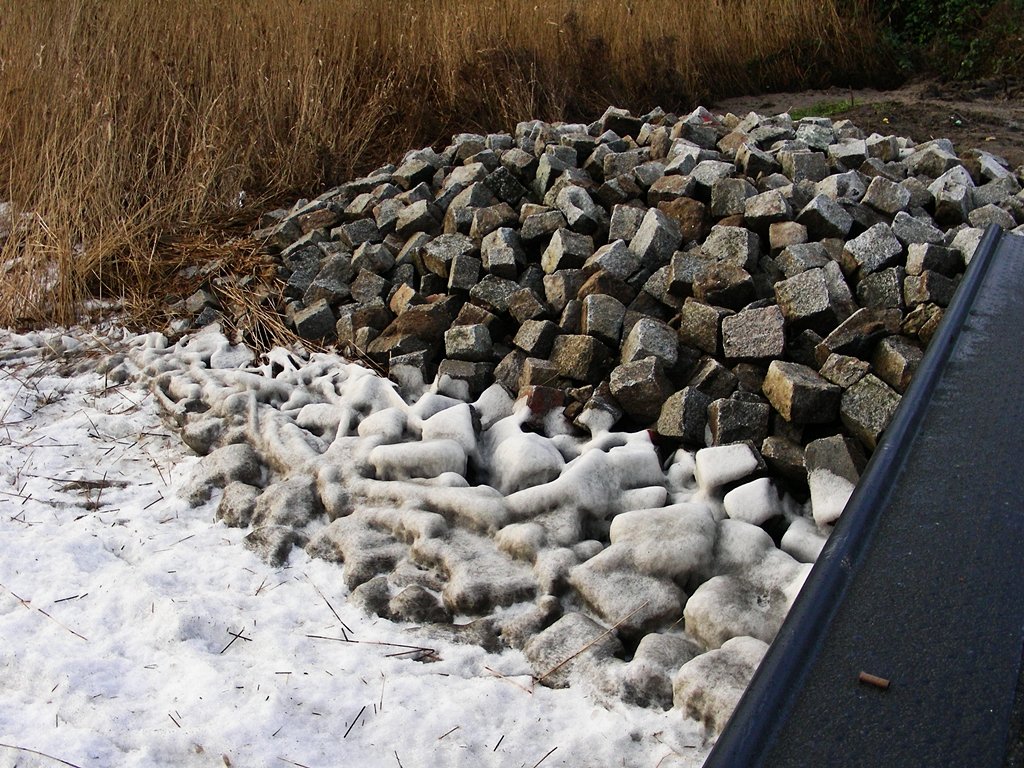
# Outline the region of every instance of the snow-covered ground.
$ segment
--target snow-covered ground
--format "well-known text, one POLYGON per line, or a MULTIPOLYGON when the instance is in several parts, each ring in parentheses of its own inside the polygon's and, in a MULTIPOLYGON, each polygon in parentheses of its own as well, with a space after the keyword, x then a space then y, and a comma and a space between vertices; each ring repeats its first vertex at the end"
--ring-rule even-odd
POLYGON ((143 384, 117 384, 95 370, 98 351, 124 342, 79 331, 0 336, 0 766, 404 766, 699 766, 708 751, 700 727, 677 710, 663 712, 598 700, 584 685, 556 691, 533 683, 530 666, 519 652, 488 653, 477 647, 428 637, 413 627, 373 618, 347 604, 341 568, 295 550, 285 568, 271 568, 241 544, 246 531, 215 522, 215 501, 193 508, 177 496, 198 460, 161 421, 158 407, 143 384))

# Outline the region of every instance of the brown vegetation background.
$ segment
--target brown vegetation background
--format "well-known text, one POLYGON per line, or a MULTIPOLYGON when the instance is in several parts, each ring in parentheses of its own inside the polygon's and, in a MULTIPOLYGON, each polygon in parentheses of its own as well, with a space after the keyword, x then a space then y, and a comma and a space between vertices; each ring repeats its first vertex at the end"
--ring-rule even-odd
POLYGON ((512 130, 517 121, 530 118, 594 120, 610 103, 643 112, 657 105, 678 112, 712 98, 762 89, 814 87, 830 82, 877 79, 886 69, 877 52, 877 31, 858 0, 547 0, 492 2, 473 0, 219 0, 0 0, 0 201, 11 201, 15 217, 0 256, 0 325, 78 321, 84 298, 103 296, 139 309, 153 304, 162 279, 177 266, 250 245, 232 235, 247 230, 261 209, 289 195, 310 194, 422 145, 444 143, 455 132, 512 130), (248 200, 241 210, 236 201, 244 189, 248 200))

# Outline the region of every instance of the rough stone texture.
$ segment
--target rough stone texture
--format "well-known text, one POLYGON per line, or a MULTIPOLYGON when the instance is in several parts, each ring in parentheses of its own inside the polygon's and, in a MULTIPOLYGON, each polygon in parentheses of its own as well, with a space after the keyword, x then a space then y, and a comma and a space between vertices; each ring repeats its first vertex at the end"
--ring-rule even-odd
POLYGON ((583 301, 581 321, 582 333, 594 336, 613 349, 619 346, 626 309, 622 302, 611 296, 603 294, 587 295, 583 301))
POLYGON ((607 371, 610 355, 608 348, 594 337, 585 335, 560 335, 555 338, 550 357, 562 376, 577 381, 589 383, 597 383, 607 371))
POLYGON ((646 423, 657 420, 667 397, 672 393, 672 384, 665 375, 661 361, 656 357, 651 356, 617 366, 612 372, 609 381, 611 391, 626 413, 639 421, 646 423))
POLYGON ((734 315, 727 316, 722 319, 722 345, 724 356, 730 359, 764 360, 782 356, 785 347, 784 316, 782 311, 777 305, 760 309, 751 309, 742 311, 734 315))
POLYGON ((700 390, 692 387, 685 387, 667 398, 662 406, 657 423, 657 433, 667 437, 677 438, 688 444, 703 444, 707 419, 707 410, 712 398, 700 390))
POLYGON ((677 223, 658 209, 648 209, 636 234, 630 243, 630 249, 639 256, 643 265, 652 271, 667 262, 682 241, 682 234, 677 223))
POLYGON ((714 400, 708 408, 707 416, 710 435, 710 445, 715 446, 747 441, 760 445, 768 434, 770 410, 768 403, 754 399, 744 400, 729 398, 714 400))
POLYGON ((785 420, 798 424, 815 424, 826 423, 835 419, 839 406, 841 389, 823 378, 814 370, 806 366, 777 360, 770 363, 763 387, 764 394, 772 405, 785 420))
POLYGON ((855 238, 847 242, 842 254, 842 265, 847 274, 855 274, 859 278, 894 265, 902 253, 902 245, 887 224, 880 223, 873 226, 855 238))
POLYGON ((621 355, 622 362, 631 362, 651 356, 658 358, 667 369, 673 367, 678 359, 679 338, 677 333, 665 323, 651 318, 642 318, 632 326, 622 344, 621 355))
POLYGON ((843 393, 840 408, 840 417, 846 428, 868 448, 872 450, 876 447, 879 438, 892 419, 901 399, 900 395, 874 375, 868 374, 843 393))

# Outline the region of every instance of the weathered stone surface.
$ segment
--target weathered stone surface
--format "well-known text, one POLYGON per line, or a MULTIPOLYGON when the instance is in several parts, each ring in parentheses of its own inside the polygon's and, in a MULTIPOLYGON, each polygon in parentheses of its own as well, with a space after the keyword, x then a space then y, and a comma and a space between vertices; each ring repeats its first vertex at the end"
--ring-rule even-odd
POLYGON ((549 320, 527 320, 520 327, 512 343, 530 356, 546 358, 550 352, 554 339, 560 332, 559 326, 549 320))
POLYGON ((666 368, 673 368, 678 358, 679 337, 677 333, 665 323, 652 318, 643 318, 632 326, 622 344, 621 358, 624 363, 638 360, 651 356, 658 358, 666 368))
POLYGON ((588 383, 597 383, 607 371, 610 359, 610 353, 607 347, 594 337, 585 335, 560 335, 554 339, 550 360, 557 367, 561 376, 576 381, 588 383))
POLYGON ((899 310, 862 308, 849 317, 838 326, 825 338, 816 351, 816 355, 824 362, 831 352, 865 358, 870 355, 874 345, 880 338, 900 332, 901 315, 899 310))
POLYGON ((585 261, 584 269, 602 270, 619 279, 626 280, 640 268, 641 258, 629 248, 624 240, 614 240, 598 249, 585 261))
POLYGON ((722 329, 722 322, 724 318, 732 314, 731 310, 711 306, 688 298, 680 311, 680 318, 679 337, 683 344, 702 351, 710 355, 721 353, 722 329))
POLYGON ((500 313, 508 312, 509 302, 514 294, 520 290, 518 283, 488 273, 477 284, 470 289, 469 294, 472 299, 482 302, 500 313))
POLYGON ((648 209, 636 234, 630 243, 630 247, 640 258, 643 265, 652 271, 666 263, 682 241, 682 234, 677 223, 658 209, 648 209))
POLYGON ((591 675, 593 671, 610 662, 622 651, 622 645, 614 633, 608 633, 604 627, 580 613, 568 613, 552 625, 537 635, 523 648, 523 652, 533 668, 536 677, 543 684, 553 688, 566 688, 575 676, 591 675))
POLYGON ((802 209, 797 217, 797 222, 807 227, 809 237, 813 240, 820 240, 826 238, 845 238, 853 225, 853 219, 840 205, 830 198, 824 195, 817 195, 802 209))
POLYGON ((854 357, 832 353, 826 360, 819 370, 820 375, 828 381, 845 389, 853 385, 865 375, 871 371, 871 365, 867 362, 854 357))
POLYGON ((585 334, 594 336, 614 350, 618 348, 621 338, 623 321, 626 309, 622 302, 611 296, 602 294, 592 294, 583 299, 581 322, 581 330, 585 334))
POLYGON ((320 299, 309 306, 295 312, 292 319, 297 333, 303 338, 313 340, 329 339, 334 337, 336 333, 335 329, 336 321, 333 313, 326 299, 320 299))
POLYGON ((861 447, 854 439, 838 435, 811 441, 806 447, 804 454, 814 520, 820 526, 829 525, 838 520, 863 471, 866 461, 861 447))
POLYGON ((446 359, 441 361, 438 371, 438 391, 442 394, 467 401, 475 400, 492 383, 494 366, 489 363, 446 359))
POLYGON ((903 267, 896 266, 866 276, 860 280, 857 286, 857 294, 858 302, 864 307, 879 309, 903 309, 905 305, 903 288, 906 275, 903 267))
POLYGON ((861 201, 865 204, 884 214, 895 216, 898 212, 906 210, 911 201, 911 193, 906 187, 892 182, 880 176, 876 176, 871 181, 861 201))
POLYGON ((612 371, 609 383, 611 391, 626 413, 645 424, 658 418, 666 399, 672 392, 672 384, 665 375, 662 363, 658 358, 652 356, 619 365, 612 371))
POLYGON ((768 404, 755 398, 750 399, 724 398, 715 400, 709 405, 707 416, 711 440, 710 445, 715 446, 747 441, 760 445, 768 435, 770 409, 768 404))
POLYGON ((657 208, 677 225, 681 238, 681 242, 698 241, 703 240, 710 230, 710 216, 706 206, 701 201, 687 197, 658 203, 657 208))
POLYGON ((706 394, 710 399, 717 399, 730 396, 738 387, 738 380, 735 374, 712 357, 703 357, 698 363, 694 372, 687 383, 687 386, 697 389, 706 394))
POLYGON ((797 483, 804 483, 807 479, 807 472, 804 461, 804 451, 799 444, 783 437, 773 435, 768 437, 762 442, 760 451, 769 468, 791 481, 797 483))
POLYGON ((874 373, 897 392, 904 394, 923 357, 921 347, 905 336, 891 336, 881 340, 876 347, 871 363, 874 373))
POLYGON ((785 345, 784 318, 782 310, 776 305, 759 309, 748 309, 722 319, 722 345, 724 356, 730 359, 744 359, 748 360, 771 359, 782 356, 785 345))
POLYGON ((756 233, 743 227, 715 225, 702 245, 702 250, 709 258, 718 263, 732 265, 750 271, 756 269, 758 260, 760 256, 760 239, 756 233))
POLYGON ((613 207, 609 225, 608 240, 613 243, 617 240, 621 240, 626 243, 630 242, 638 230, 645 214, 645 209, 635 206, 618 204, 613 207))
POLYGON ((926 243, 941 244, 943 239, 942 231, 933 225, 927 218, 919 218, 902 211, 895 215, 892 225, 893 234, 905 245, 910 247, 914 244, 926 243))
POLYGON ((551 274, 564 269, 577 269, 583 267, 586 261, 594 252, 593 240, 590 236, 579 234, 563 228, 556 232, 541 257, 541 266, 546 274, 551 274))
POLYGON ((511 294, 508 300, 508 313, 520 324, 528 320, 542 319, 550 314, 546 305, 531 288, 521 288, 511 294))
POLYGON ((701 390, 691 387, 685 387, 667 398, 661 408, 657 423, 657 430, 660 435, 679 439, 688 444, 703 445, 707 420, 707 409, 711 402, 711 398, 701 390))
POLYGON ((526 257, 522 247, 518 233, 512 228, 503 227, 495 230, 484 237, 481 246, 481 258, 483 269, 492 274, 507 279, 516 279, 520 268, 526 264, 526 257))
POLYGON ((682 666, 673 679, 673 698, 675 705, 689 717, 699 721, 712 733, 718 733, 724 728, 744 691, 768 648, 768 644, 753 637, 735 637, 724 642, 720 648, 701 654, 682 666))
POLYGON ((492 343, 490 333, 486 325, 480 324, 473 325, 455 326, 444 333, 446 356, 452 359, 479 362, 484 362, 490 360, 492 356, 492 343))
POLYGON ((869 373, 853 386, 843 393, 840 408, 840 417, 845 427, 867 447, 872 450, 876 447, 879 438, 892 419, 901 399, 900 395, 875 376, 869 373))
POLYGON ((887 224, 879 223, 870 228, 857 237, 850 240, 846 243, 842 253, 842 265, 846 274, 856 274, 858 278, 892 266, 897 262, 903 251, 902 245, 887 224))
POLYGON ((827 381, 811 368, 795 363, 777 360, 770 363, 763 387, 764 393, 773 407, 785 420, 798 424, 818 424, 830 422, 837 417, 841 392, 840 388, 827 381))
POLYGON ((694 277, 692 288, 694 297, 709 304, 735 309, 739 309, 755 299, 755 287, 751 274, 746 270, 728 263, 712 263, 705 268, 698 271, 694 277))
POLYGON ((823 244, 819 242, 812 243, 800 243, 787 246, 775 257, 775 262, 782 271, 786 278, 790 278, 808 270, 824 267, 830 260, 829 253, 823 244))
POLYGON ((924 269, 919 275, 908 275, 904 281, 904 295, 907 306, 912 307, 922 304, 929 303, 944 307, 951 302, 957 286, 955 281, 939 273, 924 269))
POLYGON ((775 298, 787 323, 798 329, 814 329, 820 331, 826 331, 845 316, 846 310, 844 297, 837 297, 831 289, 829 278, 824 269, 816 268, 807 270, 785 280, 779 282, 774 286, 775 298))

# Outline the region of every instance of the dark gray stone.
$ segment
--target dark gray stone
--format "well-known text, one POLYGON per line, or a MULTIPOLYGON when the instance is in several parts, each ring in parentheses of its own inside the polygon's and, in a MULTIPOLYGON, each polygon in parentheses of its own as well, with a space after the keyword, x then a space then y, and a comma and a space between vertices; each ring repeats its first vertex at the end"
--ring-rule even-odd
POLYGON ((594 252, 593 240, 590 236, 579 234, 564 228, 558 230, 552 237, 550 242, 541 257, 541 265, 545 273, 549 275, 561 270, 570 269, 578 269, 584 266, 585 262, 594 252))
POLYGON ((470 291, 471 299, 482 302, 499 313, 508 312, 510 298, 521 288, 516 282, 488 274, 483 277, 470 291))
POLYGON ((533 357, 545 358, 549 355, 554 339, 561 331, 558 325, 548 320, 526 320, 520 327, 513 341, 516 347, 533 357))
POLYGON ((881 435, 892 419, 901 400, 901 396, 873 374, 868 374, 843 393, 839 411, 840 417, 845 427, 864 445, 870 450, 874 450, 881 435))
POLYGON ((903 253, 903 247, 887 224, 880 223, 871 227, 861 234, 846 243, 842 253, 842 265, 846 274, 855 274, 859 278, 894 265, 899 261, 903 253))
POLYGON ((548 308, 540 298, 529 288, 521 288, 509 296, 508 305, 508 311, 519 324, 529 320, 543 319, 549 312, 548 308))
POLYGON ((305 339, 314 340, 333 339, 336 333, 335 328, 336 320, 330 306, 325 299, 320 299, 311 305, 295 312, 292 318, 298 335, 305 339))
POLYGON ((871 371, 871 365, 867 362, 854 357, 832 353, 826 360, 819 370, 820 375, 828 381, 845 389, 853 385, 865 375, 871 371))
POLYGON ((696 389, 708 396, 711 400, 728 397, 738 388, 738 379, 735 374, 712 357, 706 356, 699 360, 693 373, 687 383, 688 387, 696 389))
POLYGON ((955 292, 957 285, 956 281, 939 273, 924 269, 919 275, 908 275, 904 281, 904 296, 907 306, 912 307, 922 304, 929 303, 944 307, 948 306, 955 292))
POLYGON ((446 356, 451 359, 478 362, 485 362, 491 359, 493 352, 491 336, 487 326, 482 324, 455 326, 445 332, 444 336, 446 356))
POLYGON ((841 389, 823 378, 813 369, 800 364, 777 360, 769 365, 763 388, 764 393, 773 407, 787 421, 798 424, 817 424, 828 423, 836 418, 839 406, 841 389))
POLYGON ((846 238, 853 224, 853 218, 837 202, 824 195, 817 195, 802 209, 797 217, 797 221, 807 227, 809 237, 813 240, 819 240, 832 237, 839 238, 846 238))
POLYGON ((880 176, 875 176, 869 185, 863 197, 861 202, 888 216, 894 216, 898 213, 907 209, 911 201, 911 194, 909 190, 899 184, 894 183, 880 176))
POLYGON ((673 391, 672 384, 666 376, 661 361, 657 358, 652 356, 619 365, 612 370, 609 382, 611 391, 626 413, 641 422, 646 423, 656 420, 666 399, 673 391))
POLYGON ((481 248, 482 265, 484 270, 499 277, 512 280, 516 279, 522 266, 526 264, 526 257, 518 234, 515 229, 505 227, 499 228, 485 236, 482 241, 481 248))
POLYGON ((722 337, 722 322, 724 318, 730 315, 732 311, 724 308, 711 306, 688 298, 680 311, 680 318, 679 337, 683 344, 702 351, 710 355, 720 354, 722 337))
POLYGON ((876 342, 882 337, 899 333, 902 317, 899 310, 885 309, 861 308, 835 328, 822 342, 816 350, 816 355, 822 363, 832 352, 868 359, 876 342))
POLYGON ((657 425, 657 432, 666 437, 677 438, 688 444, 695 445, 703 445, 705 441, 705 431, 707 424, 707 411, 712 399, 705 392, 693 387, 685 387, 666 398, 659 415, 657 425))
POLYGON ((438 371, 438 393, 469 401, 476 398, 492 383, 494 366, 488 363, 446 359, 441 361, 438 371))
POLYGON ((682 241, 682 236, 678 223, 657 209, 648 209, 637 232, 630 244, 630 248, 639 256, 643 265, 652 271, 667 263, 682 241))
POLYGON ((747 441, 759 446, 768 435, 770 408, 767 403, 755 400, 743 400, 731 398, 716 399, 708 406, 708 423, 711 439, 710 445, 715 446, 747 441))
POLYGON ((582 333, 594 336, 613 349, 618 349, 621 338, 623 321, 626 309, 622 302, 612 296, 603 294, 593 294, 585 297, 582 303, 581 326, 582 333))
POLYGON ((679 337, 676 331, 663 322, 652 318, 642 318, 631 327, 623 342, 621 350, 621 358, 623 362, 632 362, 650 356, 656 357, 670 370, 678 360, 679 337))

